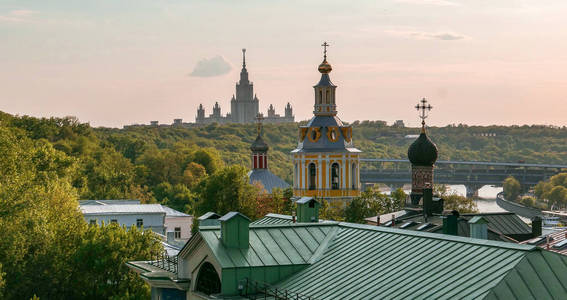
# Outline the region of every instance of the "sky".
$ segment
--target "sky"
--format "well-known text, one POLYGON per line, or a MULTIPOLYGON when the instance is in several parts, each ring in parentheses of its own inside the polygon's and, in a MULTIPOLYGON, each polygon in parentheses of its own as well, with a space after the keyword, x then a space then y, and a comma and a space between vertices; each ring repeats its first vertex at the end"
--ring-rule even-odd
POLYGON ((167 124, 180 117, 186 122, 194 122, 197 106, 202 102, 208 115, 217 100, 226 114, 241 67, 241 48, 247 48, 247 67, 264 115, 271 103, 281 115, 287 101, 293 105, 296 120, 306 120, 312 116, 314 98, 312 86, 319 81, 318 65, 322 60, 322 41, 329 42, 328 61, 334 67, 330 77, 337 86, 337 102, 340 119, 350 122, 356 120, 384 120, 391 123, 399 118, 412 127, 420 122, 414 106, 425 96, 433 107, 428 120, 429 125, 442 126, 449 124, 491 125, 532 124, 567 126, 567 1, 528 0, 470 1, 448 0, 384 0, 380 1, 208 0, 80 0, 0 0, 0 110, 13 114, 46 117, 74 116, 94 126, 118 127, 135 123, 147 124, 154 119, 167 124))

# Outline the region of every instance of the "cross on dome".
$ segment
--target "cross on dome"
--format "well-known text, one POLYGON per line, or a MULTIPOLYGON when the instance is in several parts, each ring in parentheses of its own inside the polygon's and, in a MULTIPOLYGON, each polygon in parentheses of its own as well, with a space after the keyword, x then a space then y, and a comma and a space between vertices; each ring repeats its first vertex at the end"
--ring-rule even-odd
POLYGON ((327 54, 326 56, 327 52, 327 47, 331 45, 329 44, 325 41, 321 46, 325 47, 324 48, 324 60, 326 60, 327 54))
POLYGON ((262 115, 263 114, 258 114, 256 118, 257 122, 257 133, 259 137, 261 135, 262 123, 264 119, 262 115))
POLYGON ((421 98, 423 99, 419 101, 421 102, 414 107, 419 111, 421 111, 420 113, 420 117, 422 120, 422 132, 425 132, 425 120, 428 116, 428 112, 433 108, 429 103, 428 105, 426 98, 421 98))

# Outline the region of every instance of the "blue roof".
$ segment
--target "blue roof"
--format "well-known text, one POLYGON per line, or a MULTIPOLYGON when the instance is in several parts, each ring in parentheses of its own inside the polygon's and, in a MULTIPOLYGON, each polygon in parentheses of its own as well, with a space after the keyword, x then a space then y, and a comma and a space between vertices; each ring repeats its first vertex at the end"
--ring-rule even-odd
POLYGON ((166 212, 166 217, 191 217, 191 215, 183 213, 166 206, 162 205, 163 210, 166 212))
POLYGON ((272 173, 267 169, 254 169, 249 173, 250 183, 251 185, 255 182, 260 182, 268 193, 272 193, 273 188, 287 189, 290 185, 286 182, 277 176, 272 173))

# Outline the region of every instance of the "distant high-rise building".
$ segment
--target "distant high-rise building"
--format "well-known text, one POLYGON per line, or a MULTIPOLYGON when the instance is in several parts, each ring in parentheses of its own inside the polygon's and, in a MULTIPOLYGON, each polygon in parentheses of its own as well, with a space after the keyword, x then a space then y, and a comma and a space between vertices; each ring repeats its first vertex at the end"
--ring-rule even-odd
MULTIPOLYGON (((259 112, 259 100, 253 91, 253 84, 249 79, 245 58, 246 49, 242 49, 243 57, 242 69, 240 73, 240 80, 236 84, 236 92, 231 99, 231 112, 224 116, 221 115, 220 107, 216 101, 212 114, 205 118, 205 111, 201 103, 197 111, 196 124, 223 123, 252 123, 259 115, 263 117, 259 112)), ((264 117, 264 122, 269 123, 275 123, 294 122, 294 118, 291 105, 288 102, 285 110, 285 114, 283 117, 275 113, 275 108, 270 104, 267 117, 264 117)))

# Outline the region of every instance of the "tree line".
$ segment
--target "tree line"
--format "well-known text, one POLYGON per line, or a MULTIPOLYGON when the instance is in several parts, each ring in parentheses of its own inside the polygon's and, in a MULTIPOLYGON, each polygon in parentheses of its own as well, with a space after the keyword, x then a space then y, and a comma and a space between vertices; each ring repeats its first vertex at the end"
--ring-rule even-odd
MULTIPOLYGON (((134 127, 123 129, 95 128, 72 117, 60 118, 36 118, 25 116, 14 116, 0 112, 0 239, 0 298, 15 299, 31 297, 35 294, 43 298, 140 298, 149 296, 148 286, 123 266, 127 260, 146 260, 161 247, 150 231, 127 230, 114 225, 88 226, 77 208, 77 199, 139 199, 144 203, 161 203, 180 211, 198 216, 209 210, 221 214, 237 209, 255 220, 270 212, 290 214, 294 206, 290 202, 291 190, 276 190, 271 194, 266 193, 261 185, 247 183, 250 160, 249 146, 257 135, 253 124, 208 125, 201 127, 134 127)), ((429 129, 429 134, 438 145, 441 159, 491 160, 554 163, 567 153, 567 146, 562 142, 567 135, 566 129, 541 126, 523 127, 470 127, 460 125, 429 129), (497 132, 497 137, 477 136, 477 132, 497 132)), ((354 122, 354 143, 367 157, 405 158, 408 146, 413 140, 404 136, 418 133, 417 129, 388 127, 382 122, 354 122)), ((347 206, 324 202, 320 218, 362 223, 365 217, 401 209, 403 196, 398 190, 391 198, 370 190, 347 206)), ((292 168, 288 153, 297 145, 298 124, 265 124, 264 138, 270 146, 270 169, 291 184, 292 168)), ((457 198, 454 205, 466 209, 468 204, 463 204, 457 198)))

